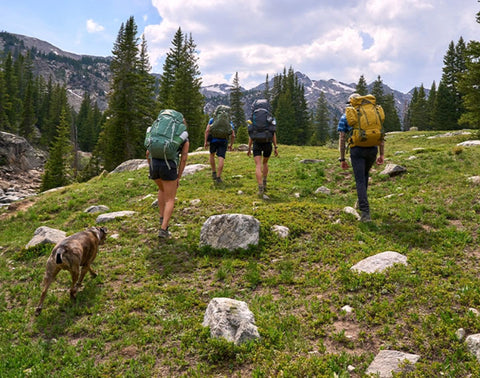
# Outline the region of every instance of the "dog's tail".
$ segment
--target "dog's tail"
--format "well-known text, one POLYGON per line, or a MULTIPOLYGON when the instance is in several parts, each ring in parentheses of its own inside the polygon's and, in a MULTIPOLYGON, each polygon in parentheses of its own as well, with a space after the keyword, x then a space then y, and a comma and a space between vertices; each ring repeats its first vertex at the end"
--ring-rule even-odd
POLYGON ((62 248, 58 248, 56 252, 56 263, 59 264, 63 263, 62 254, 63 256, 64 249, 62 248))

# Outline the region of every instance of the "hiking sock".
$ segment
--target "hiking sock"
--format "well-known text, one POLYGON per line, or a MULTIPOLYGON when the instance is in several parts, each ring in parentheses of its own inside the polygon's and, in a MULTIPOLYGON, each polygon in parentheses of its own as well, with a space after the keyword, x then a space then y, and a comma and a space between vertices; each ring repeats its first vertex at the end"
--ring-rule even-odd
POLYGON ((263 183, 264 193, 267 189, 267 179, 265 176, 263 179, 263 183))
POLYGON ((260 184, 258 186, 258 194, 259 196, 263 196, 264 192, 264 186, 260 184))
POLYGON ((212 178, 215 182, 217 180, 217 176, 216 171, 212 171, 212 178))

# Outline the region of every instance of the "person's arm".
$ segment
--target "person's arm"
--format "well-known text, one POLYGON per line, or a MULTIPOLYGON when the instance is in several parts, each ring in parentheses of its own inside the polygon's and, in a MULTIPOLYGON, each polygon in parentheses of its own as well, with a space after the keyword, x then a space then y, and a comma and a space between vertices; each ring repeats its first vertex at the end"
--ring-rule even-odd
POLYGON ((278 156, 278 146, 277 142, 276 133, 274 133, 273 136, 273 142, 274 154, 277 158, 278 156))
POLYGON ((341 167, 344 169, 348 169, 348 163, 346 162, 345 155, 345 150, 346 136, 345 132, 341 131, 339 134, 339 150, 340 156, 339 160, 341 163, 341 167))
POLYGON ((249 137, 248 148, 247 156, 250 156, 251 154, 252 139, 249 137))
POLYGON ((149 165, 150 165, 150 161, 151 162, 149 150, 147 148, 146 153, 146 158, 149 165))
POLYGON ((384 141, 382 140, 380 145, 379 146, 379 156, 377 158, 376 162, 379 166, 380 165, 384 163, 384 141))
POLYGON ((183 145, 181 152, 180 161, 178 169, 177 186, 179 185, 179 182, 185 168, 187 159, 188 158, 189 142, 187 139, 183 145))
POLYGON ((231 123, 232 131, 230 138, 230 143, 229 150, 232 150, 234 141, 235 139, 235 129, 233 123, 231 123))
POLYGON ((208 138, 210 126, 211 125, 210 122, 209 122, 206 127, 205 133, 204 136, 204 148, 207 148, 208 144, 208 138))
POLYGON ((340 155, 339 160, 343 169, 348 169, 348 164, 346 161, 345 155, 346 151, 346 132, 348 132, 350 128, 346 119, 346 115, 344 114, 343 114, 339 121, 338 125, 337 130, 339 133, 339 153, 340 155))

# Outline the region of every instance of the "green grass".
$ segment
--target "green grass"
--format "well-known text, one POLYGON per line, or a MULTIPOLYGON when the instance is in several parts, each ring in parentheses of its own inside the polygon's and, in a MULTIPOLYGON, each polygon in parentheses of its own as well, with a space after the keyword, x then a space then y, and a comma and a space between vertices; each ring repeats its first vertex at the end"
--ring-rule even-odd
MULTIPOLYGON (((24 201, 18 212, 0 212, 0 376, 106 377, 203 376, 268 377, 361 376, 380 349, 395 349, 422 356, 410 376, 480 376, 480 365, 454 333, 463 327, 469 335, 480 331, 480 320, 468 308, 480 308, 478 228, 480 221, 480 189, 466 179, 480 173, 480 148, 455 147, 460 141, 475 139, 475 135, 429 139, 433 132, 389 133, 386 146, 386 161, 407 167, 407 174, 391 178, 379 175, 383 167, 374 168, 369 189, 373 223, 363 225, 341 210, 355 203, 356 193, 351 170, 344 171, 338 166, 336 148, 279 146, 280 157, 269 160, 268 202, 257 199, 253 159, 240 152, 227 153, 222 188, 214 188, 209 169, 182 179, 170 229, 174 238, 164 242, 157 241, 158 213, 151 205, 156 196, 155 186, 147 177, 146 170, 108 175, 24 201), (74 304, 68 296, 69 273, 61 272, 47 295, 41 316, 34 317, 47 257, 53 246, 24 249, 36 229, 43 225, 64 230, 68 235, 94 225, 97 215, 83 212, 90 205, 107 205, 111 211, 134 210, 137 215, 108 223, 109 235, 118 234, 118 238, 107 238, 94 264, 98 278, 87 276, 74 304), (253 312, 262 339, 239 346, 210 337, 208 329, 202 328, 203 315, 210 300, 219 295, 245 301, 253 312), (218 251, 198 245, 201 227, 211 214, 238 213, 255 216, 261 223, 260 244, 245 251, 218 251), (381 274, 357 274, 349 268, 364 258, 388 250, 407 255, 408 266, 397 266, 381 274), (271 231, 273 225, 289 226, 290 236, 283 240, 271 231), (331 195, 314 194, 320 185, 331 189, 331 195), (321 159, 319 164, 300 164, 301 159, 321 159), (345 304, 354 308, 352 315, 340 310, 345 304), (349 375, 347 366, 355 366, 355 372, 349 375)), ((208 155, 193 155, 187 162, 208 164, 208 155)))

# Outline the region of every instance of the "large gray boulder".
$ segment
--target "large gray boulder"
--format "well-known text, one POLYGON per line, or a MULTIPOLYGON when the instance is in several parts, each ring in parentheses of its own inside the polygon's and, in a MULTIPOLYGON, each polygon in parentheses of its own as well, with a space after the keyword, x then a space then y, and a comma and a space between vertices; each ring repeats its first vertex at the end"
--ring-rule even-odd
POLYGON ((34 169, 42 168, 46 162, 47 154, 42 151, 32 147, 25 138, 12 134, 4 132, 0 132, 0 167, 7 167, 11 170, 25 172, 34 169))
POLYGON ((249 245, 258 245, 260 228, 260 222, 252 216, 240 214, 223 214, 209 217, 202 227, 200 235, 200 246, 210 246, 216 249, 226 249, 230 250, 241 249, 247 249, 249 245))
POLYGON ((27 249, 35 246, 41 244, 56 244, 62 240, 66 237, 66 232, 56 229, 51 228, 46 226, 41 226, 35 230, 33 238, 29 241, 25 248, 27 249))
POLYGON ((390 163, 386 165, 385 168, 380 174, 385 175, 389 175, 387 176, 393 177, 407 172, 407 170, 405 167, 395 164, 390 163))
POLYGON ((257 339, 260 337, 255 321, 253 313, 249 310, 248 306, 245 302, 227 298, 213 298, 207 307, 202 325, 205 327, 210 327, 211 336, 217 338, 222 337, 231 342, 233 342, 237 345, 247 341, 257 339))
POLYGON ((114 169, 111 173, 116 173, 128 171, 133 171, 148 167, 148 163, 147 159, 132 159, 126 161, 122 163, 114 169))

